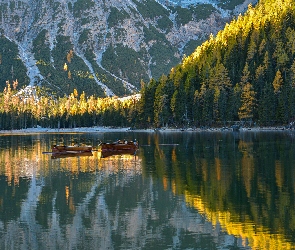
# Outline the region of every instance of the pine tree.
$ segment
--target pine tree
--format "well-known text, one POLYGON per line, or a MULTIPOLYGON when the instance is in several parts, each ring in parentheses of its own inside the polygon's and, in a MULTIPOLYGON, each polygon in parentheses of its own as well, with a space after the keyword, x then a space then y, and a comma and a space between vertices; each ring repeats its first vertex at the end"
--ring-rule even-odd
POLYGON ((288 92, 287 94, 288 89, 286 85, 284 85, 284 83, 280 70, 278 70, 274 79, 273 84, 274 92, 276 99, 276 120, 281 123, 286 123, 288 119, 289 115, 288 114, 288 92))
POLYGON ((259 116, 259 120, 262 126, 263 125, 273 125, 275 121, 276 111, 275 113, 276 107, 276 103, 275 105, 276 100, 274 95, 274 91, 273 86, 274 85, 266 83, 262 92, 262 95, 259 104, 258 108, 259 108, 258 112, 259 116))
POLYGON ((200 94, 198 90, 196 90, 194 94, 194 99, 192 111, 192 119, 194 120, 194 124, 198 126, 199 124, 200 126, 201 119, 202 117, 200 97, 200 94))
POLYGON ((154 118, 156 127, 164 126, 165 122, 164 117, 164 109, 168 108, 167 107, 168 100, 167 99, 167 95, 165 94, 158 95, 156 90, 156 101, 154 105, 154 118))
POLYGON ((157 83, 154 79, 151 79, 148 85, 143 87, 141 91, 141 99, 138 106, 138 113, 140 117, 139 119, 141 124, 141 126, 151 126, 154 121, 154 111, 153 109, 155 94, 157 83))
POLYGON ((206 84, 202 84, 198 99, 199 99, 199 103, 201 111, 201 116, 200 123, 204 125, 212 125, 214 119, 213 116, 213 108, 214 92, 213 90, 206 88, 206 84))
POLYGON ((214 118, 215 121, 225 121, 226 117, 226 110, 228 98, 228 93, 231 87, 231 83, 230 79, 228 75, 228 72, 222 63, 218 64, 212 69, 209 80, 209 88, 213 90, 214 92, 213 110, 214 118))
POLYGON ((282 41, 281 42, 280 40, 276 42, 276 48, 273 54, 273 56, 276 60, 277 68, 279 70, 281 69, 285 75, 286 71, 286 67, 289 60, 288 54, 286 52, 285 47, 282 41))
POLYGON ((255 96, 256 94, 252 86, 248 81, 243 87, 241 97, 241 105, 239 109, 238 113, 240 120, 248 121, 252 121, 252 120, 254 116, 254 111, 256 107, 256 100, 255 96))
POLYGON ((289 52, 291 54, 292 58, 294 58, 295 50, 295 30, 292 28, 288 27, 286 31, 287 44, 286 48, 289 52))
POLYGON ((289 78, 290 82, 292 87, 295 88, 295 59, 294 59, 290 69, 289 78))
POLYGON ((274 93, 277 94, 281 91, 283 84, 283 80, 280 70, 278 70, 274 79, 273 83, 274 93))

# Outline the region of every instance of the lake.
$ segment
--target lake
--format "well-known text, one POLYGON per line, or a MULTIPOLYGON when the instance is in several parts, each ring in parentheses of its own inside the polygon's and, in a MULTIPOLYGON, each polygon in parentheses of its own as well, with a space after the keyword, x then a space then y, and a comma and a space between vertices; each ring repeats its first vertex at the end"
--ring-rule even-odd
POLYGON ((43 134, 15 135, 0 135, 0 249, 295 249, 295 132, 289 131, 267 132, 170 132, 160 131, 152 133, 142 132, 43 134), (111 142, 117 139, 139 140, 140 148, 136 155, 114 155, 102 158, 99 150, 93 151, 91 155, 59 158, 49 153, 52 144, 63 144, 72 145, 78 143, 96 146, 102 141, 111 142))

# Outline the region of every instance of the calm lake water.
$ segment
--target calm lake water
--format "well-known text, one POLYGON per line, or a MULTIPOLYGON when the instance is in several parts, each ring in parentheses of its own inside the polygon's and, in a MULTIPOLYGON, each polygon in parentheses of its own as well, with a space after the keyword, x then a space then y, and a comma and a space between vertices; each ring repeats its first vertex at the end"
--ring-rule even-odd
POLYGON ((5 135, 0 135, 0 249, 295 249, 295 132, 248 132, 236 133, 230 132, 198 132, 112 133, 5 135), (48 153, 52 144, 67 144, 84 143, 96 146, 101 141, 112 141, 123 138, 132 140, 136 138, 140 144, 140 148, 136 156, 132 155, 111 156, 102 158, 100 151, 95 151, 89 156, 57 158, 48 153))

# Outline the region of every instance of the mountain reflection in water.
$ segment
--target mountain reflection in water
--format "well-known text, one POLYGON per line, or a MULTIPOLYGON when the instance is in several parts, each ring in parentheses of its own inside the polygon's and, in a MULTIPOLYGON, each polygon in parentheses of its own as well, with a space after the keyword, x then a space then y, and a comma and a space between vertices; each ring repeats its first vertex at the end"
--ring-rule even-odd
MULTIPOLYGON (((59 140, 60 134, 16 136, 0 136, 0 249, 7 249, 142 249, 197 249, 215 249, 224 248, 251 249, 294 249, 294 239, 295 220, 294 197, 295 192, 294 167, 294 137, 292 133, 183 133, 137 133, 137 137, 143 146, 136 155, 128 154, 101 157, 101 152, 95 151, 88 156, 67 157, 51 159, 51 155, 42 154, 55 141, 59 140)), ((96 134, 62 135, 65 142, 89 140, 93 146, 101 135, 105 139, 127 138, 135 135, 126 133, 121 135, 107 133, 103 135, 96 134)))

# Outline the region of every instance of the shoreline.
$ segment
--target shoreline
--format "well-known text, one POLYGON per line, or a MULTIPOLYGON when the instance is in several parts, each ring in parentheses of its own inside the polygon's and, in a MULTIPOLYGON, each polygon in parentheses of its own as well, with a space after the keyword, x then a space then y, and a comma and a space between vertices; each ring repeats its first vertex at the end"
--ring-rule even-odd
POLYGON ((243 132, 250 131, 248 132, 277 131, 294 131, 294 129, 288 129, 283 126, 273 127, 253 127, 249 128, 243 127, 236 131, 231 128, 224 127, 222 128, 217 128, 213 127, 207 128, 189 128, 185 129, 181 128, 168 128, 152 129, 154 128, 146 129, 132 129, 129 127, 118 128, 108 127, 102 127, 98 126, 96 127, 90 127, 68 128, 55 129, 38 127, 34 128, 29 128, 17 130, 0 130, 0 135, 8 135, 6 134, 13 135, 35 134, 58 133, 96 133, 119 132, 146 132, 150 133, 159 132, 243 132))

